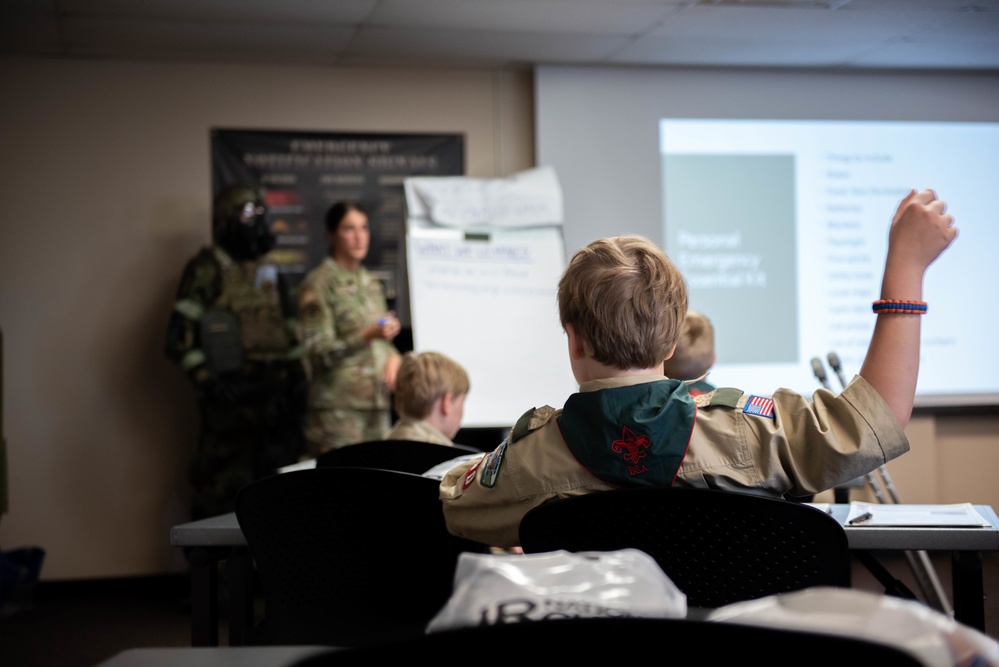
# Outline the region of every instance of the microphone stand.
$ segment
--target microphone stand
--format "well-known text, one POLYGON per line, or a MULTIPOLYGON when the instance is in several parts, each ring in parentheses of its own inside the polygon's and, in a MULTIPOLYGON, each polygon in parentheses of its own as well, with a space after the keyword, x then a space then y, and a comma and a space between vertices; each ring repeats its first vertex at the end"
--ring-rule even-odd
MULTIPOLYGON (((884 487, 887 491, 893 503, 901 503, 900 499, 891 477, 886 467, 882 464, 878 469, 884 487)), ((843 389, 847 387, 847 382, 845 378, 839 356, 836 352, 832 351, 828 353, 827 358, 830 366, 836 374, 843 389)), ((884 499, 880 494, 876 493, 880 502, 885 503, 884 499)))
MULTIPOLYGON (((954 612, 926 551, 904 551, 911 568, 930 606, 954 618, 954 612)), ((882 464, 878 469, 882 482, 890 497, 892 503, 899 504, 901 501, 887 468, 882 464)), ((843 389, 847 386, 839 356, 836 352, 830 351, 827 356, 828 363, 836 375, 843 389)), ((886 500, 872 473, 867 473, 866 478, 879 503, 886 504, 886 500)), ((817 364, 822 367, 821 359, 813 358, 812 363, 814 373, 817 364)), ((828 382, 820 380, 828 389, 828 382)), ((823 378, 825 374, 822 368, 823 378)))
MULTIPOLYGON (((817 357, 812 357, 811 362, 813 373, 823 387, 831 391, 833 390, 829 382, 821 359, 817 357)), ((880 503, 884 503, 885 501, 882 491, 872 473, 866 473, 864 477, 880 503)), ((845 488, 838 487, 834 489, 834 494, 837 502, 848 501, 848 490, 845 488)), ((845 389, 845 384, 841 375, 840 380, 845 389)))

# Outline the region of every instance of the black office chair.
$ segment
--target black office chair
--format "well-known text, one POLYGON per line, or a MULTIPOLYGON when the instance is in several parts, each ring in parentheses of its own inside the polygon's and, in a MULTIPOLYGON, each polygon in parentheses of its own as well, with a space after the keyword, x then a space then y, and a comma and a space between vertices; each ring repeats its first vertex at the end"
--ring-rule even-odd
POLYGON ((736 602, 820 585, 849 586, 849 549, 844 529, 831 515, 807 505, 773 498, 725 491, 674 487, 620 489, 549 501, 527 512, 520 525, 521 546, 527 554, 562 549, 570 551, 603 551, 637 547, 652 556, 671 580, 686 594, 689 607, 713 608, 736 602))
POLYGON ((427 623, 443 606, 451 595, 457 557, 463 551, 486 552, 487 547, 452 536, 447 532, 438 495, 439 481, 405 472, 351 467, 331 467, 288 472, 254 481, 242 488, 236 498, 236 517, 245 536, 261 584, 264 610, 262 621, 244 637, 245 644, 308 644, 356 646, 421 635, 427 623))
POLYGON ((359 443, 326 451, 316 458, 316 467, 365 467, 385 469, 420 474, 432 468, 438 464, 466 454, 481 453, 477 449, 457 444, 451 446, 419 441, 401 440, 379 440, 359 443))
POLYGON ((292 667, 315 667, 384 664, 386 660, 413 662, 421 659, 439 662, 446 660, 445 656, 478 657, 491 664, 536 662, 548 653, 558 660, 591 664, 596 662, 617 663, 628 657, 652 658, 657 662, 686 661, 714 665, 735 665, 755 663, 796 662, 807 664, 873 664, 882 667, 920 667, 924 664, 914 655, 899 647, 869 640, 815 632, 701 620, 620 617, 616 618, 580 618, 479 626, 430 634, 410 641, 354 649, 334 650, 312 654, 293 663, 292 667))

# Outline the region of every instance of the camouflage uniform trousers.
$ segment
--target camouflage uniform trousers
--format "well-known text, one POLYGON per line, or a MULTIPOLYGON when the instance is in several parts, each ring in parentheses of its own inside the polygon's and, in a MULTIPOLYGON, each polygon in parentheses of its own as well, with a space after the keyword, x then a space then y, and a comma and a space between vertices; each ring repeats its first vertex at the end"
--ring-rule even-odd
POLYGON ((236 494, 242 486, 256 479, 274 473, 277 468, 296 462, 304 453, 303 427, 302 420, 304 412, 303 379, 296 374, 279 371, 267 374, 263 381, 238 381, 229 385, 226 392, 208 392, 200 399, 201 427, 198 449, 189 467, 189 480, 192 488, 191 517, 195 520, 234 511, 236 494))
POLYGON ((381 440, 392 424, 390 410, 375 409, 330 409, 310 411, 306 416, 305 437, 310 456, 317 456, 325 451, 370 440, 381 440))

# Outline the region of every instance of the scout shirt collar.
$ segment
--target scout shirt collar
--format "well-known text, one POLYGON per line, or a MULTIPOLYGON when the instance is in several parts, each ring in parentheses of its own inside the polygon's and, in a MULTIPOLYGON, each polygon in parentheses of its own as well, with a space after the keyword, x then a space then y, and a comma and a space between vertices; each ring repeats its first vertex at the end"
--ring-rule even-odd
POLYGON ((701 382, 706 382, 707 378, 710 373, 710 370, 698 377, 692 379, 684 380, 688 387, 701 382))
POLYGON ((646 375, 593 380, 580 385, 581 391, 570 396, 557 420, 564 442, 580 464, 602 481, 617 486, 646 486, 663 487, 671 485, 687 451, 696 415, 696 406, 683 381, 667 379, 660 375, 646 375))
POLYGON ((591 392, 603 389, 633 385, 660 381, 666 379, 662 374, 638 374, 592 380, 579 384, 580 392, 591 392))

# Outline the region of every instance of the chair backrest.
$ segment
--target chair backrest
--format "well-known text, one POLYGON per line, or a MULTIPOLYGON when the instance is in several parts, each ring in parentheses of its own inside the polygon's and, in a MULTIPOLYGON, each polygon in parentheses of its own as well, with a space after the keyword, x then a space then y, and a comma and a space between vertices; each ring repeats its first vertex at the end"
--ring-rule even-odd
POLYGON ((326 451, 316 458, 316 467, 367 467, 401 471, 420 474, 445 461, 467 454, 480 452, 473 448, 456 444, 451 446, 419 441, 401 440, 380 440, 360 443, 326 451))
POLYGON ((263 620, 244 640, 249 644, 320 644, 356 646, 422 634, 426 625, 450 597, 457 558, 462 551, 486 552, 487 547, 452 536, 447 532, 438 495, 439 481, 405 472, 351 467, 302 469, 253 481, 238 492, 235 512, 260 578, 264 607, 263 620))
POLYGON ((900 647, 864 639, 807 631, 701 620, 619 617, 615 618, 579 618, 478 626, 430 634, 414 640, 377 646, 315 653, 294 662, 292 667, 314 667, 381 664, 388 659, 402 659, 415 662, 419 658, 444 660, 443 656, 488 656, 489 664, 531 662, 532 652, 548 650, 561 661, 579 661, 585 664, 619 662, 628 657, 655 655, 670 663, 667 653, 676 653, 676 661, 694 654, 696 661, 711 665, 736 665, 754 662, 772 663, 779 654, 791 662, 826 664, 875 664, 881 667, 923 667, 923 663, 913 654, 900 647))
POLYGON ((830 514, 809 506, 784 500, 727 491, 672 487, 620 489, 549 501, 527 512, 520 525, 521 546, 528 553, 565 549, 569 551, 602 551, 636 547, 652 556, 671 580, 685 593, 690 607, 713 608, 739 601, 820 585, 849 586, 849 549, 844 529, 830 514))

